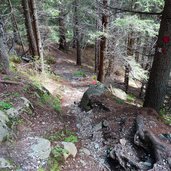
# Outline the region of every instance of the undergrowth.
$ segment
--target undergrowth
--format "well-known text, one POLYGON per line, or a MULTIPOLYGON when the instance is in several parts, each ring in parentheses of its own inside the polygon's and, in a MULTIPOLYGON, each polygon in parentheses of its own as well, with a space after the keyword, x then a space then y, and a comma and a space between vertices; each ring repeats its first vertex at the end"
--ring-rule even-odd
POLYGON ((79 70, 77 71, 76 71, 72 74, 76 77, 86 77, 86 73, 85 75, 84 71, 79 70))
POLYGON ((59 98, 55 97, 51 96, 53 95, 47 94, 46 93, 41 96, 40 97, 41 102, 45 104, 47 103, 48 104, 53 107, 54 110, 56 111, 60 111, 61 109, 61 103, 59 98))
MULTIPOLYGON (((20 67, 15 66, 14 68, 16 68, 19 73, 25 76, 32 81, 32 83, 37 89, 41 89, 42 88, 44 83, 46 83, 47 80, 53 80, 54 84, 58 85, 59 83, 60 77, 56 75, 55 74, 50 72, 48 67, 49 66, 45 65, 45 73, 41 73, 40 68, 40 61, 34 61, 34 62, 26 64, 25 63, 25 67, 20 66, 20 67)), ((55 97, 52 95, 45 92, 40 94, 38 92, 40 99, 40 100, 43 104, 47 104, 51 106, 55 111, 59 111, 61 110, 60 93, 59 96, 55 97)), ((29 88, 28 86, 25 86, 23 89, 23 90, 26 94, 29 88)), ((13 65, 15 65, 15 63, 13 62, 10 63, 13 65)), ((14 58, 12 58, 13 60, 11 61, 14 61, 14 58)))
POLYGON ((3 102, 5 101, 0 101, 0 110, 6 110, 12 108, 12 105, 9 103, 3 102))
POLYGON ((47 138, 52 142, 55 141, 62 141, 75 143, 78 142, 78 138, 75 132, 73 132, 69 130, 63 130, 59 131, 52 135, 47 138))

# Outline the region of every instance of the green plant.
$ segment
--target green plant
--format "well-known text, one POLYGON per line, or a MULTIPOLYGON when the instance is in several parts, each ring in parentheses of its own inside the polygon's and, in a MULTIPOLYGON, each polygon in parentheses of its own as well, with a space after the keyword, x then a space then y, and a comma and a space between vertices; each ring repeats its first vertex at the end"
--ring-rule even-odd
POLYGON ((160 112, 160 114, 162 117, 166 115, 167 113, 167 109, 165 108, 161 108, 159 114, 160 112))
POLYGON ((58 161, 57 161, 53 158, 51 157, 48 161, 48 167, 50 171, 60 171, 60 169, 58 161))
POLYGON ((40 169, 39 167, 37 171, 45 171, 44 168, 41 167, 40 169))
POLYGON ((65 149, 61 147, 56 146, 56 148, 55 146, 52 150, 52 154, 55 160, 57 160, 59 162, 63 162, 63 158, 64 154, 68 154, 68 151, 65 149))
POLYGON ((59 131, 52 135, 47 138, 52 142, 55 141, 60 141, 71 142, 75 143, 78 142, 78 136, 77 138, 76 133, 69 130, 63 130, 59 131))
POLYGON ((171 125, 171 115, 167 114, 169 115, 163 115, 162 118, 163 118, 165 123, 171 125))
POLYGON ((10 56, 10 62, 12 62, 18 64, 22 62, 21 58, 15 55, 11 55, 13 56, 10 56))
POLYGON ((125 101, 114 96, 113 95, 113 99, 117 102, 116 103, 120 104, 124 104, 125 102, 125 101))
POLYGON ((48 65, 53 64, 57 63, 56 62, 56 58, 52 56, 49 56, 46 60, 46 62, 48 65))
POLYGON ((51 166, 50 171, 60 171, 60 168, 58 162, 53 162, 55 163, 51 166))
POLYGON ((12 105, 9 103, 3 102, 5 101, 0 101, 0 110, 6 110, 12 108, 12 105))
POLYGON ((86 73, 85 75, 84 71, 79 70, 75 72, 72 74, 76 77, 86 77, 86 73))
POLYGON ((14 92, 10 94, 14 97, 19 97, 21 95, 17 92, 14 92))
POLYGON ((65 143, 66 142, 70 142, 74 143, 78 142, 78 137, 74 135, 70 135, 69 137, 64 138, 65 143))
POLYGON ((61 106, 60 99, 56 97, 56 98, 46 93, 45 93, 40 97, 42 102, 43 103, 45 103, 43 104, 47 103, 54 108, 55 111, 60 111, 61 110, 61 106))
POLYGON ((93 75, 92 78, 93 80, 97 80, 97 76, 95 75, 93 75))
POLYGON ((127 102, 134 102, 136 98, 133 94, 127 94, 127 102))

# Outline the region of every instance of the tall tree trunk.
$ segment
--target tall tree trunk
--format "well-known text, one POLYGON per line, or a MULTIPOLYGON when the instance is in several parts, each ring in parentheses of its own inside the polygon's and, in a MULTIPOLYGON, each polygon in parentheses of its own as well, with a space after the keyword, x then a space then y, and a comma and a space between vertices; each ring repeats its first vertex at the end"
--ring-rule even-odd
MULTIPOLYGON (((128 35, 127 50, 127 54, 128 56, 132 56, 132 58, 134 53, 133 49, 134 41, 135 41, 133 37, 133 33, 131 33, 129 34, 128 35)), ((125 88, 125 92, 128 93, 129 83, 129 79, 130 67, 128 63, 126 66, 125 64, 125 75, 124 80, 125 88)))
MULTIPOLYGON (((100 40, 100 52, 99 61, 99 65, 97 79, 98 81, 103 82, 104 80, 104 60, 106 45, 106 37, 107 36, 103 35, 100 40)), ((108 13, 108 0, 103 0, 103 5, 104 11, 102 17, 102 24, 104 33, 105 33, 107 29, 108 21, 109 16, 107 15, 108 13)))
POLYGON ((33 19, 31 15, 30 14, 30 4, 28 4, 32 1, 28 0, 22 0, 23 10, 24 10, 25 22, 27 33, 28 40, 29 42, 29 46, 32 56, 39 56, 38 50, 37 48, 37 44, 35 36, 33 27, 32 23, 33 19))
POLYGON ((166 89, 169 78, 169 76, 171 65, 171 50, 170 46, 171 36, 171 0, 165 0, 165 4, 164 9, 162 14, 162 18, 159 33, 154 59, 148 83, 148 85, 145 98, 144 107, 150 107, 154 108, 158 113, 163 103, 166 93, 166 89))
POLYGON ((8 55, 6 49, 6 47, 4 41, 4 36, 3 23, 4 22, 0 21, 0 72, 4 74, 8 74, 9 72, 9 64, 8 55))
POLYGON ((39 27, 39 23, 38 18, 36 5, 35 0, 31 0, 31 4, 33 9, 34 26, 35 30, 35 35, 37 44, 37 48, 39 56, 41 60, 41 69, 44 74, 44 63, 43 50, 41 38, 39 27))
POLYGON ((8 0, 8 1, 10 8, 11 12, 12 22, 14 33, 14 42, 17 42, 18 44, 18 37, 20 40, 20 45, 22 46, 23 54, 25 53, 24 45, 20 34, 18 26, 15 15, 13 9, 12 5, 11 0, 8 0))
POLYGON ((79 25, 78 14, 78 10, 79 0, 74 0, 74 4, 73 2, 74 6, 74 25, 75 31, 74 29, 75 39, 74 37, 75 41, 75 44, 77 49, 76 52, 76 65, 81 66, 81 51, 80 38, 81 40, 80 36, 79 25))
MULTIPOLYGON (((100 42, 99 38, 96 38, 95 41, 95 67, 94 65, 95 69, 94 67, 95 73, 99 73, 98 72, 99 58, 100 42)), ((96 0, 96 4, 97 12, 96 10, 98 18, 96 20, 96 30, 99 31, 100 31, 100 24, 99 20, 100 8, 98 2, 98 0, 96 0)))
POLYGON ((66 39, 65 32, 66 34, 65 23, 64 18, 65 16, 62 8, 60 8, 59 21, 59 49, 62 50, 66 50, 67 48, 66 39))

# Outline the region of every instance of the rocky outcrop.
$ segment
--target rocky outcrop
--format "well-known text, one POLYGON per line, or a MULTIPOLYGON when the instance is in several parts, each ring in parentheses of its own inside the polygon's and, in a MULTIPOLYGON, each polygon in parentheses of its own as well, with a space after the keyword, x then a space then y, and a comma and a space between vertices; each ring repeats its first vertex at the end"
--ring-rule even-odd
POLYGON ((28 114, 33 114, 34 108, 30 101, 24 97, 21 97, 16 99, 16 106, 11 108, 7 110, 0 111, 0 143, 10 135, 12 130, 11 131, 11 127, 14 123, 16 118, 17 118, 24 112, 28 114))

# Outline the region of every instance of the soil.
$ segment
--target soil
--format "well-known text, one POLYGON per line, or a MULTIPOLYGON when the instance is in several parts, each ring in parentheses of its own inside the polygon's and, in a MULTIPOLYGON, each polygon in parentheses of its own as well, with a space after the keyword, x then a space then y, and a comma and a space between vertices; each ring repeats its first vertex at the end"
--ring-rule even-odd
MULTIPOLYGON (((114 161, 108 162, 108 152, 112 147, 123 139, 132 139, 132 136, 135 132, 135 119, 138 114, 143 114, 146 120, 147 126, 156 134, 171 133, 170 127, 165 125, 162 121, 157 118, 158 115, 151 109, 142 109, 126 103, 120 104, 108 94, 102 95, 99 99, 94 98, 93 101, 100 101, 106 108, 102 108, 98 106, 87 112, 82 111, 79 107, 79 103, 84 93, 91 84, 95 84, 93 76, 94 75, 93 70, 92 62, 85 57, 84 62, 82 67, 75 66, 74 51, 67 53, 69 54, 60 51, 53 46, 49 47, 49 54, 56 57, 56 63, 51 66, 52 72, 60 77, 60 80, 58 85, 51 79, 47 79, 43 81, 43 85, 49 92, 55 96, 60 93, 62 106, 61 112, 57 112, 47 104, 42 105, 37 98, 35 87, 32 86, 28 87, 30 85, 30 81, 26 78, 17 74, 10 74, 7 79, 21 83, 17 84, 0 83, 0 100, 6 100, 10 101, 15 105, 15 93, 19 92, 20 96, 23 96, 30 100, 34 107, 34 116, 30 116, 26 114, 21 115, 23 122, 16 127, 16 131, 15 142, 25 137, 32 136, 48 137, 47 136, 52 135, 56 132, 62 130, 68 130, 76 132, 79 138, 79 142, 75 144, 79 150, 75 158, 70 157, 60 166, 62 171, 95 171, 116 170, 120 171, 125 170, 114 161), (85 73, 84 77, 78 77, 74 75, 79 69, 85 73), (99 126, 102 122, 106 122, 106 127, 99 126), (154 122, 161 126, 159 127, 153 126, 154 122), (28 86, 27 91, 24 89, 28 86)), ((130 93, 138 94, 138 88, 132 88, 130 93)), ((117 87, 123 88, 123 85, 118 82, 114 82, 117 87)), ((4 80, 8 76, 0 75, 0 80, 4 80)), ((91 54, 89 49, 86 54, 91 54)), ((1 150, 3 147, 1 144, 1 150)))

